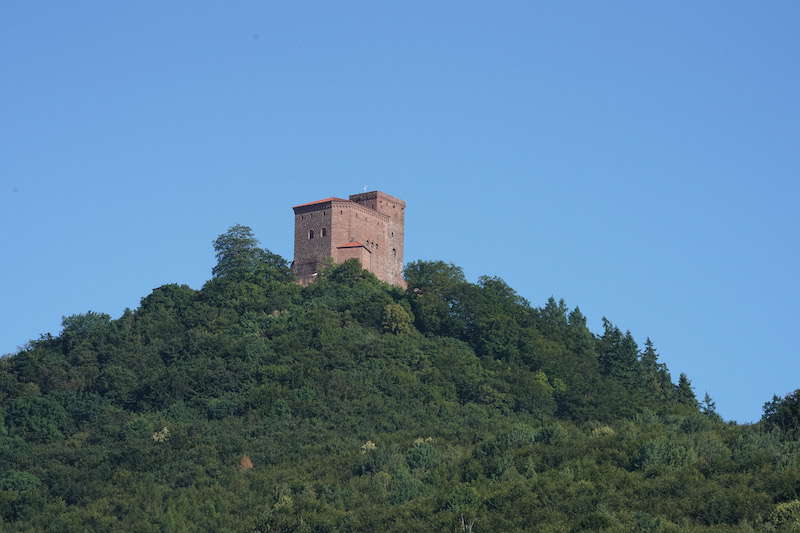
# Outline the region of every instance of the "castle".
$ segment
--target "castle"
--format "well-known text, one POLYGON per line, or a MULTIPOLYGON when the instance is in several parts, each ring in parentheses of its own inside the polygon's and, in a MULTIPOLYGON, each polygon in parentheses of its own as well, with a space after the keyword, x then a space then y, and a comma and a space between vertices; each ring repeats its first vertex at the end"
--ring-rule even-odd
POLYGON ((314 280, 320 268, 330 257, 337 264, 350 259, 357 259, 365 269, 376 275, 380 280, 402 287, 407 287, 403 275, 404 221, 405 202, 379 190, 351 195, 346 199, 333 197, 294 206, 295 222, 295 233, 294 258, 292 269, 301 284, 306 285, 314 280))

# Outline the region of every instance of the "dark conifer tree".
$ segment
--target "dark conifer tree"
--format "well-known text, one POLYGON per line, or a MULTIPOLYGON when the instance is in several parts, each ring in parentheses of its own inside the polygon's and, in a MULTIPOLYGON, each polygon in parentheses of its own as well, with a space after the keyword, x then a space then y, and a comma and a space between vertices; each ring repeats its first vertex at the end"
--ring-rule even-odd
POLYGON ((791 438, 800 439, 800 388, 782 398, 776 395, 772 400, 764 404, 763 411, 762 422, 765 428, 769 430, 776 429, 780 430, 787 436, 791 438))
POLYGON ((676 400, 679 404, 695 408, 697 407, 697 400, 690 381, 688 377, 685 373, 680 373, 678 384, 675 387, 675 394, 676 400))

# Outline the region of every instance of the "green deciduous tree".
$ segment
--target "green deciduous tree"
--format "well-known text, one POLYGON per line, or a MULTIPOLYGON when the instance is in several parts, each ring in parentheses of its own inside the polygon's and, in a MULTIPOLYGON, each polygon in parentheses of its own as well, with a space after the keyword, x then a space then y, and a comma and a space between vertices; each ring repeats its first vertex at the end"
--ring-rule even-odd
POLYGON ((407 264, 404 270, 404 276, 407 281, 409 289, 416 289, 422 291, 431 291, 439 293, 445 292, 455 285, 466 282, 462 268, 450 263, 446 263, 442 261, 423 261, 419 260, 407 264))
POLYGON ((67 422, 67 414, 63 406, 51 398, 39 396, 21 397, 13 401, 8 408, 7 417, 7 422, 13 433, 17 433, 30 440, 37 442, 47 442, 64 437, 62 432, 67 422))
POLYGON ((457 331, 463 332, 464 325, 459 312, 463 308, 460 304, 463 295, 463 291, 467 283, 461 268, 441 261, 414 261, 405 266, 404 273, 408 286, 409 292, 414 295, 411 301, 417 328, 425 334, 453 334, 457 331))
POLYGON ((387 332, 397 334, 407 334, 413 332, 413 318, 411 314, 406 308, 399 304, 388 304, 384 307, 383 316, 383 329, 387 332))
POLYGON ((291 274, 287 261, 278 255, 259 247, 259 242, 254 235, 250 227, 238 224, 233 226, 214 240, 213 245, 217 260, 217 264, 212 269, 212 273, 215 278, 223 278, 240 279, 255 275, 269 276, 280 281, 287 281, 291 279, 291 274))
POLYGON ((31 490, 37 488, 41 483, 40 479, 33 475, 26 472, 22 472, 11 470, 0 474, 0 490, 22 492, 31 490))
POLYGON ((214 249, 218 263, 212 268, 212 273, 215 277, 236 276, 253 272, 257 268, 258 260, 259 241, 255 237, 250 227, 238 224, 228 228, 228 231, 218 236, 213 243, 214 249))

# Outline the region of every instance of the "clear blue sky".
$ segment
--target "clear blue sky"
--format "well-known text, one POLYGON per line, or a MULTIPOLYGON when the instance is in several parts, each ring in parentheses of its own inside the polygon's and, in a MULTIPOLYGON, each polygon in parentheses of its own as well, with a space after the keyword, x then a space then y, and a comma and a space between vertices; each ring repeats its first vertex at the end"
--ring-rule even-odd
POLYGON ((743 422, 759 419, 763 402, 800 387, 796 307, 800 299, 797 202, 800 191, 800 4, 794 1, 752 2, 278 2, 244 1, 36 2, 5 0, 0 9, 0 353, 10 352, 44 332, 59 333, 61 316, 93 310, 117 316, 159 285, 174 282, 201 287, 214 263, 211 241, 235 222, 250 225, 266 247, 291 259, 292 204, 377 188, 407 200, 407 259, 440 259, 461 265, 471 280, 482 274, 499 275, 537 306, 552 294, 582 308, 596 332, 604 315, 642 341, 650 335, 673 374, 688 373, 700 398, 708 390, 723 416, 743 422))

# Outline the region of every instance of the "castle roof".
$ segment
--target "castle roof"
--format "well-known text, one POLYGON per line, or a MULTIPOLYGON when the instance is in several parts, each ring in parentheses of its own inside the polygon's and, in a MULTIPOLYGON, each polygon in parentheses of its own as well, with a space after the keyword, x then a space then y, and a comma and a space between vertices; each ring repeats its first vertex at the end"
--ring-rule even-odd
POLYGON ((363 243, 357 241, 353 241, 337 246, 337 248, 350 248, 363 247, 369 251, 371 251, 363 245, 363 243))
POLYGON ((305 203, 293 206, 293 209, 303 207, 334 201, 350 202, 348 200, 336 197, 330 197, 321 200, 305 203))

